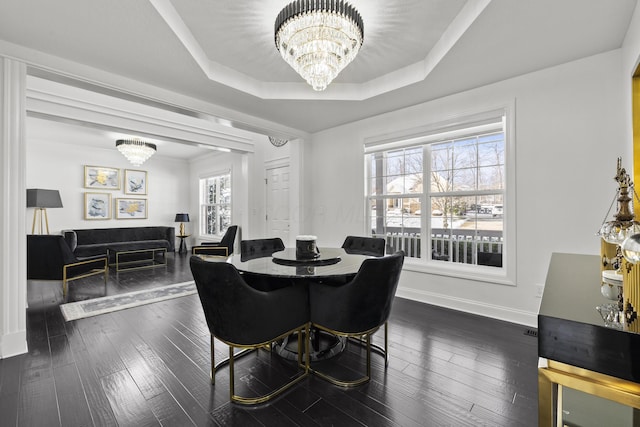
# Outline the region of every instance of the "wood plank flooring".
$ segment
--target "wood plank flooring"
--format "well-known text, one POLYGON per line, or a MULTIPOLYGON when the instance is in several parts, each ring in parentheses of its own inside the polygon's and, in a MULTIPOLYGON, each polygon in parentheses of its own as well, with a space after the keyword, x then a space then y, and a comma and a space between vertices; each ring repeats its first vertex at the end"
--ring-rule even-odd
MULTIPOLYGON (((381 355, 372 355, 372 382, 360 387, 346 390, 315 377, 310 377, 270 404, 247 409, 228 402, 228 367, 218 372, 215 386, 209 384, 209 335, 197 295, 189 296, 65 323, 58 306, 63 302, 60 282, 29 281, 27 318, 28 354, 0 360, 0 426, 403 426, 537 426, 537 339, 525 334, 526 327, 396 298, 389 323, 390 361, 385 370, 381 355)), ((80 300, 191 280, 187 255, 169 254, 167 267, 111 274, 106 287, 98 276, 71 283, 69 300, 80 300)), ((286 380, 295 370, 291 363, 261 350, 237 363, 236 392, 243 394, 262 393, 286 380)), ((324 368, 347 374, 364 370, 364 351, 356 345, 348 344, 346 352, 324 363, 324 368)), ((226 357, 227 347, 216 342, 216 359, 226 357)), ((373 341, 382 345, 384 335, 379 332, 373 341)))

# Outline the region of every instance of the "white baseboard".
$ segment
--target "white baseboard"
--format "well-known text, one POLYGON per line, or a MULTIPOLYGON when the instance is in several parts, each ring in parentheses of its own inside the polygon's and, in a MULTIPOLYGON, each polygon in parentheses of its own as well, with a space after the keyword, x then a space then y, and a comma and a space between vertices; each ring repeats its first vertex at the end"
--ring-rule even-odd
POLYGON ((14 356, 28 352, 26 335, 26 331, 20 331, 15 333, 0 336, 0 359, 2 359, 14 356))
POLYGON ((537 313, 533 313, 520 310, 511 309, 507 307, 482 303, 477 301, 459 298, 403 287, 398 287, 396 296, 416 301, 483 316, 505 321, 537 328, 537 313))

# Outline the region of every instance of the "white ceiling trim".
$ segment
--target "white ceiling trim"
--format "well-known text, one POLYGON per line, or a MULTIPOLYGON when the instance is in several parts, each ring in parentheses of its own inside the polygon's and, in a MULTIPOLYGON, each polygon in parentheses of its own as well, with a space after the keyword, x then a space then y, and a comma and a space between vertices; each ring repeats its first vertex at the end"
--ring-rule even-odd
POLYGON ((130 96, 136 97, 166 105, 170 109, 177 108, 187 110, 202 116, 208 116, 211 120, 236 129, 250 132, 287 138, 307 138, 309 133, 258 117, 249 115, 211 102, 201 100, 163 88, 115 74, 83 64, 37 51, 33 49, 11 43, 0 39, 0 56, 23 62, 49 76, 44 78, 53 81, 58 81, 57 77, 67 80, 73 81, 78 84, 69 83, 65 84, 75 86, 89 84, 119 93, 125 99, 130 96))
POLYGON ((232 133, 232 128, 150 107, 63 85, 29 76, 27 88, 27 115, 65 122, 79 123, 104 129, 125 131, 169 141, 194 145, 199 144, 214 148, 221 148, 241 152, 254 152, 254 139, 232 133))
POLYGON ((223 65, 208 58, 204 50, 174 7, 170 0, 148 0, 189 53, 208 79, 263 99, 306 100, 330 100, 361 101, 422 81, 427 77, 468 29, 492 0, 469 0, 445 31, 440 39, 423 60, 381 76, 362 83, 334 83, 324 91, 320 92, 309 90, 309 85, 305 82, 289 82, 285 83, 261 81, 223 65))

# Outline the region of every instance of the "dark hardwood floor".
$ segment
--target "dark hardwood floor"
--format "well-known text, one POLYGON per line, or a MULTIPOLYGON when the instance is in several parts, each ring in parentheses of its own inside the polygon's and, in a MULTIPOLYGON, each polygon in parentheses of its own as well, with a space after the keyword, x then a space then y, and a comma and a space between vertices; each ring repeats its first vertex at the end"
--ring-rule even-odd
MULTIPOLYGON (((390 362, 386 370, 381 356, 373 354, 372 382, 352 389, 343 389, 315 377, 309 378, 270 404, 247 409, 228 402, 228 367, 217 373, 215 387, 209 384, 209 335, 197 295, 180 298, 65 323, 58 306, 63 302, 60 282, 29 281, 27 318, 28 354, 0 360, 0 426, 192 426, 460 426, 537 426, 537 339, 525 333, 526 327, 397 298, 389 322, 390 362)), ((70 283, 69 300, 79 300, 191 280, 187 257, 170 254, 167 267, 111 274, 106 289, 99 276, 70 283)), ((281 382, 293 373, 292 365, 278 356, 263 351, 240 360, 237 366, 237 393, 263 393, 268 386, 281 382)), ((351 343, 345 352, 324 364, 345 374, 364 367, 364 351, 351 343)), ((226 357, 228 348, 217 342, 216 358, 226 357)), ((383 334, 379 332, 373 341, 382 345, 383 334)))

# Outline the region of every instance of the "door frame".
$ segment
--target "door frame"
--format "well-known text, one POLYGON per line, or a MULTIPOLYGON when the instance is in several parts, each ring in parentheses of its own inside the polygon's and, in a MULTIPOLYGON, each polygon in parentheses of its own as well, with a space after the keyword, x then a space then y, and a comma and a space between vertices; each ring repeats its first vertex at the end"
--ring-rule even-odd
MULTIPOLYGON (((266 216, 268 211, 268 188, 267 179, 269 170, 284 167, 289 167, 289 173, 292 178, 292 168, 289 156, 281 158, 265 161, 263 175, 265 181, 264 194, 264 210, 265 214, 264 221, 264 228, 265 232, 268 231, 268 220, 266 216)), ((285 246, 289 246, 292 240, 293 229, 292 224, 292 220, 294 212, 291 201, 292 201, 292 187, 290 184, 289 189, 289 242, 284 242, 285 246)))

